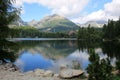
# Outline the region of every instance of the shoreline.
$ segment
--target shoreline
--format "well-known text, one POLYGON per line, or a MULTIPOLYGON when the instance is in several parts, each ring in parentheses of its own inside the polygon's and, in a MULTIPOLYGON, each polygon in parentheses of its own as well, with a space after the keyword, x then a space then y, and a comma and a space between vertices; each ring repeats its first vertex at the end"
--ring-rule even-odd
MULTIPOLYGON (((19 70, 16 66, 13 65, 15 64, 10 63, 6 63, 4 64, 0 64, 0 80, 88 80, 86 79, 81 79, 76 76, 76 78, 72 78, 66 79, 68 78, 64 79, 66 78, 62 78, 61 79, 60 74, 56 74, 51 71, 47 70, 46 71, 42 69, 37 69, 33 71, 30 71, 23 73, 20 71, 19 70)), ((83 73, 84 72, 80 73, 83 74, 83 73)), ((64 72, 63 74, 65 75, 64 72)), ((70 70, 69 72, 71 72, 70 70)))
POLYGON ((48 41, 61 40, 77 40, 77 38, 7 38, 8 41, 26 41, 30 40, 37 41, 48 41))
POLYGON ((59 76, 55 75, 53 77, 53 73, 49 72, 51 71, 47 71, 48 73, 46 75, 42 76, 39 71, 40 70, 43 71, 40 69, 38 70, 37 68, 35 71, 30 71, 23 73, 20 71, 18 71, 20 70, 15 68, 17 67, 13 67, 13 64, 9 63, 5 63, 7 64, 0 64, 0 80, 63 80, 57 77, 59 76))

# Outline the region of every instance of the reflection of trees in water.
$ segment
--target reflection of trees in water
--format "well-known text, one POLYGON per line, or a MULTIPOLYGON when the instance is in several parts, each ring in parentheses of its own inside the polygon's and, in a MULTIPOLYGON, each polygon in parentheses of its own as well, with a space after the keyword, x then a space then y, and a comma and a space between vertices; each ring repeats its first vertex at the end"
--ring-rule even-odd
POLYGON ((87 49, 87 50, 91 48, 93 49, 98 48, 102 48, 102 50, 103 54, 107 54, 109 58, 110 57, 111 58, 116 57, 118 60, 120 57, 120 43, 118 42, 93 42, 83 41, 79 41, 78 44, 79 51, 80 50, 84 51, 82 50, 86 49, 87 49))
POLYGON ((120 58, 120 43, 118 42, 104 42, 102 46, 103 53, 108 55, 108 56, 112 58, 115 57, 118 59, 120 58))
POLYGON ((9 61, 14 62, 17 57, 17 54, 15 54, 18 50, 19 47, 18 46, 16 43, 10 42, 6 40, 0 40, 0 60, 1 60, 5 62, 5 60, 11 60, 9 61))
POLYGON ((97 42, 93 41, 95 42, 91 41, 78 41, 78 49, 82 51, 84 51, 84 49, 88 49, 87 50, 91 48, 93 49, 98 48, 102 47, 101 46, 101 42, 97 42))
POLYGON ((0 50, 0 60, 5 61, 3 62, 7 62, 4 60, 11 60, 9 61, 14 62, 16 59, 16 54, 13 52, 9 52, 2 50, 0 50))

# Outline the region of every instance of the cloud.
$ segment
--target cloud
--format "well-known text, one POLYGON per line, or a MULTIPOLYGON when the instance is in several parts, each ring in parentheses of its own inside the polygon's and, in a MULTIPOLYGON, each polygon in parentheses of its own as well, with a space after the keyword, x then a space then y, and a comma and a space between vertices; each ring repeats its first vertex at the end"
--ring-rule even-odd
POLYGON ((58 14, 62 15, 66 17, 70 17, 80 13, 85 7, 88 3, 90 1, 88 0, 16 0, 16 5, 20 5, 19 6, 23 5, 23 3, 37 3, 46 7, 47 7, 53 11, 50 13, 54 14, 58 14))
POLYGON ((104 9, 101 9, 97 11, 91 13, 83 16, 81 16, 77 18, 72 19, 73 22, 78 23, 84 23, 88 21, 100 21, 98 20, 107 21, 108 19, 112 19, 117 20, 120 15, 120 0, 112 0, 112 2, 107 3, 104 5, 104 9))
POLYGON ((105 12, 110 14, 111 15, 116 16, 120 16, 120 0, 113 0, 112 2, 108 3, 104 6, 104 10, 105 12))
MULTIPOLYGON (((22 4, 27 3, 31 4, 33 3, 37 3, 50 9, 51 10, 51 14, 58 14, 66 17, 70 19, 74 22, 79 23, 84 23, 88 21, 97 21, 102 20, 107 21, 108 19, 112 19, 117 20, 120 15, 120 0, 112 0, 112 1, 105 4, 104 3, 104 8, 102 9, 100 9, 97 11, 92 12, 88 14, 85 14, 81 16, 78 16, 82 13, 84 13, 83 9, 84 11, 84 9, 91 0, 16 0, 16 5, 19 6, 23 6, 23 12, 25 12, 24 9, 24 5, 22 4)), ((97 3, 96 4, 97 6, 97 3)))

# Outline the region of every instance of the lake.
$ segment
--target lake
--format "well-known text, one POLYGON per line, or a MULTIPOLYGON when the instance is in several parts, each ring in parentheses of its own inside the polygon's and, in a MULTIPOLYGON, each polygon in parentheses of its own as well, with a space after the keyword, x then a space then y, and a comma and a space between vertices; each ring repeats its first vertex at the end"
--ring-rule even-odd
POLYGON ((91 42, 81 41, 77 42, 76 40, 36 40, 27 40, 29 39, 23 40, 23 39, 21 40, 16 40, 14 41, 18 44, 16 52, 17 56, 14 62, 14 64, 18 66, 22 72, 26 72, 32 70, 34 70, 38 68, 46 70, 51 70, 56 73, 60 72, 59 71, 61 66, 67 66, 69 68, 81 69, 85 71, 89 63, 90 65, 89 59, 89 55, 88 51, 90 48, 95 50, 96 53, 99 54, 99 55, 101 59, 109 57, 111 59, 111 63, 114 67, 116 59, 120 58, 120 45, 118 43, 114 43, 106 42, 108 43, 98 42, 91 42))

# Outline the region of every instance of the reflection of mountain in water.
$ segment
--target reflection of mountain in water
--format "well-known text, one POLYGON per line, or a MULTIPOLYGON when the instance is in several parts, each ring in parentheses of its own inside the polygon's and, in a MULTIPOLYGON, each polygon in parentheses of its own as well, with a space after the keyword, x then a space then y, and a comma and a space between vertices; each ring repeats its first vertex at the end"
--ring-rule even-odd
POLYGON ((100 58, 101 59, 109 57, 111 57, 111 63, 114 65, 116 58, 120 58, 115 55, 119 56, 120 48, 119 48, 120 46, 117 42, 116 44, 110 43, 94 43, 93 45, 93 42, 79 42, 78 44, 79 49, 77 49, 77 46, 76 41, 21 41, 17 43, 21 46, 19 52, 20 56, 19 57, 16 61, 16 62, 18 66, 24 66, 20 68, 27 67, 25 68, 29 70, 31 65, 31 69, 36 68, 36 66, 40 68, 47 69, 49 69, 55 72, 59 72, 61 64, 62 65, 64 65, 68 67, 68 68, 72 68, 79 67, 84 70, 86 69, 89 63, 90 63, 88 59, 89 55, 89 50, 90 48, 94 49, 97 54, 99 54, 100 58), (45 66, 40 66, 43 65, 44 65, 45 63, 45 66), (36 65, 39 64, 38 66, 36 65), (28 64, 29 63, 31 64, 28 64))
POLYGON ((26 50, 28 50, 32 53, 36 53, 35 52, 39 53, 48 58, 52 59, 56 59, 61 58, 66 56, 72 52, 74 52, 76 50, 77 46, 76 41, 22 41, 18 43, 22 46, 22 48, 19 53, 21 53, 26 50))
POLYGON ((67 66, 65 67, 78 69, 82 68, 80 69, 85 70, 89 63, 88 56, 89 58, 89 54, 85 51, 84 52, 77 50, 76 50, 70 54, 66 57, 61 59, 56 60, 53 62, 53 66, 49 68, 51 69, 51 70, 58 73, 60 71, 60 67, 63 66, 67 66))

